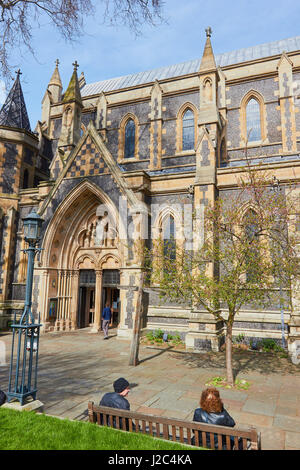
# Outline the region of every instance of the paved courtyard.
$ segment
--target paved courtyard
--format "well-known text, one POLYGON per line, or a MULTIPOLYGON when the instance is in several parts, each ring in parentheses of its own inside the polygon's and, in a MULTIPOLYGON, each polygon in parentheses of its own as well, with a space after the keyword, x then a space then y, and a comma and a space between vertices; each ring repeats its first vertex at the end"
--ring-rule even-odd
MULTIPOLYGON (((140 364, 136 367, 128 366, 130 346, 130 341, 118 339, 115 331, 110 330, 110 339, 104 342, 102 334, 91 334, 89 328, 68 333, 49 333, 41 337, 40 345, 38 385, 38 399, 44 403, 44 411, 49 414, 75 419, 86 420, 87 401, 92 400, 98 404, 103 394, 112 390, 112 381, 121 376, 127 378, 132 387, 129 397, 132 410, 182 419, 192 419, 194 409, 198 406, 201 392, 205 386, 205 382, 212 377, 225 374, 224 363, 224 353, 191 354, 140 346, 140 364)), ((246 391, 221 390, 221 396, 227 409, 238 425, 254 425, 262 434, 262 449, 300 449, 300 366, 296 366, 286 359, 281 359, 270 355, 240 351, 234 354, 234 369, 238 378, 243 378, 251 382, 251 388, 246 391)), ((6 345, 6 363, 10 355, 11 334, 0 332, 0 346, 6 345)), ((8 364, 0 366, 0 389, 7 390, 8 378, 8 364)))

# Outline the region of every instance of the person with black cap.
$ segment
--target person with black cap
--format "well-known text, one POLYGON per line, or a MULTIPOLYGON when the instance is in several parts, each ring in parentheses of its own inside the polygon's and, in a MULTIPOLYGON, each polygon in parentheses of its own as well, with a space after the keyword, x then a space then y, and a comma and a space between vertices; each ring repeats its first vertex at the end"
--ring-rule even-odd
MULTIPOLYGON (((110 392, 105 394, 100 401, 99 406, 103 406, 127 410, 130 410, 130 406, 129 401, 125 398, 128 394, 130 390, 129 382, 124 378, 122 377, 118 379, 113 383, 114 392, 110 392)), ((113 421, 113 427, 116 427, 116 421, 114 416, 113 421)), ((128 421, 126 418, 126 427, 128 431, 128 421)), ((122 418, 120 418, 120 426, 122 429, 122 421, 121 423, 122 418)), ((102 414, 101 416, 101 423, 102 421, 102 414)))
POLYGON ((113 384, 114 392, 106 393, 103 397, 100 402, 100 406, 104 406, 121 409, 130 410, 130 405, 128 401, 125 397, 129 394, 129 383, 126 379, 122 378, 117 379, 113 384))

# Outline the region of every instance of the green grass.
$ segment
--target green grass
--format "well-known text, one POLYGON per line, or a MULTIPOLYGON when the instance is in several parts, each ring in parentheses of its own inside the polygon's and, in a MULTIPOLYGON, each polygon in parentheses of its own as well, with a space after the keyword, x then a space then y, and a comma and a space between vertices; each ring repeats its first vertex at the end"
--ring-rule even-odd
POLYGON ((233 386, 227 383, 226 378, 224 377, 214 377, 206 383, 205 384, 206 386, 210 386, 228 389, 232 389, 233 388, 239 390, 248 390, 251 384, 251 383, 247 381, 244 379, 236 379, 233 386))
POLYGON ((189 447, 144 435, 140 435, 99 426, 88 422, 79 422, 56 418, 32 412, 22 411, 23 412, 0 408, 0 450, 169 450, 198 449, 194 447, 189 447))

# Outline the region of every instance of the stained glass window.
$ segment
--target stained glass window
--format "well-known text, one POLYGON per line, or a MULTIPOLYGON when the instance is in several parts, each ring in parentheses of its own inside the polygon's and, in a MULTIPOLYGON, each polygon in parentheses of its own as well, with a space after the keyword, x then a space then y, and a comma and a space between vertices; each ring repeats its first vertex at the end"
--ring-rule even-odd
POLYGON ((257 219, 257 215, 254 211, 250 209, 247 213, 244 219, 246 237, 248 241, 249 245, 249 249, 247 253, 246 260, 246 278, 247 282, 255 281, 257 278, 255 266, 257 266, 259 262, 259 254, 258 241, 257 236, 259 229, 258 225, 256 221, 257 219))
POLYGON ((182 150, 189 150, 194 149, 194 137, 195 133, 194 120, 194 113, 189 109, 184 113, 182 123, 182 150))
POLYGON ((169 215, 165 220, 163 225, 163 229, 164 251, 164 256, 165 256, 170 259, 176 259, 176 249, 175 228, 175 223, 173 215, 169 215))
POLYGON ((133 158, 135 155, 135 124, 133 120, 129 119, 126 125, 125 130, 125 142, 124 157, 127 158, 133 158))
POLYGON ((257 100, 253 98, 248 102, 246 110, 247 130, 247 134, 249 143, 250 142, 257 141, 261 140, 261 127, 260 110, 260 106, 257 100))

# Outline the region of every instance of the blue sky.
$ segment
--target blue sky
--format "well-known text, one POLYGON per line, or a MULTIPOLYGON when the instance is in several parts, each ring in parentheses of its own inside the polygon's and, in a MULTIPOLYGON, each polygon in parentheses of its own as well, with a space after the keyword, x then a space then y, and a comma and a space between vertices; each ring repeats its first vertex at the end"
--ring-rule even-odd
MULTIPOLYGON (((296 0, 244 0, 236 1, 212 0, 208 1, 196 0, 165 0, 164 12, 168 22, 155 28, 148 26, 143 28, 143 36, 137 37, 124 27, 113 27, 103 26, 101 19, 101 7, 99 7, 95 18, 86 18, 83 36, 74 44, 67 44, 49 25, 47 19, 41 22, 41 28, 33 27, 33 47, 36 53, 35 59, 30 53, 17 51, 13 61, 22 71, 22 86, 32 129, 41 115, 41 101, 55 66, 55 59, 60 58, 60 72, 64 88, 68 85, 73 69, 72 64, 76 59, 80 65, 78 72, 84 71, 87 83, 134 73, 202 57, 205 40, 205 28, 210 25, 213 31, 212 42, 215 54, 221 53, 300 35, 300 3, 296 0)), ((0 102, 3 101, 4 94, 0 83, 0 102)))

